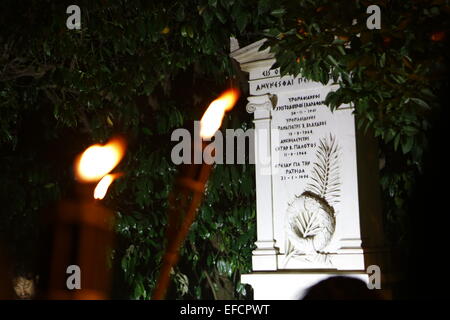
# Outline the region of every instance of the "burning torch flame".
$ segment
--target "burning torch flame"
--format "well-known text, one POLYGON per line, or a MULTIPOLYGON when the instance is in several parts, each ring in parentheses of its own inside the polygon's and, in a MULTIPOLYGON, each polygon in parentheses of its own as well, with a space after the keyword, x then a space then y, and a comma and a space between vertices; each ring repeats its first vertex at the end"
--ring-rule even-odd
POLYGON ((123 175, 121 173, 117 173, 115 174, 109 174, 104 176, 99 182, 96 187, 94 191, 94 199, 96 199, 100 200, 104 198, 110 185, 111 185, 113 181, 123 175))
POLYGON ((103 199, 107 191, 109 186, 114 180, 120 176, 119 174, 107 174, 110 172, 116 167, 124 156, 126 144, 124 140, 120 138, 114 138, 104 145, 95 144, 86 149, 77 159, 75 167, 76 178, 83 182, 94 182, 100 180, 94 192, 94 199, 103 199))
POLYGON ((239 96, 238 90, 234 89, 230 89, 225 92, 210 104, 208 108, 205 112, 200 122, 200 137, 207 139, 211 138, 220 127, 224 116, 226 111, 228 111, 232 109, 237 101, 239 96))
POLYGON ((97 185, 94 191, 94 199, 98 199, 100 200, 104 198, 109 187, 113 181, 114 179, 113 175, 109 174, 105 176, 104 176, 97 185))
POLYGON ((103 146, 98 144, 90 146, 89 148, 85 150, 78 160, 76 166, 76 173, 77 179, 86 182, 94 182, 99 180, 116 167, 123 157, 125 149, 125 144, 123 140, 119 138, 113 139, 103 146))

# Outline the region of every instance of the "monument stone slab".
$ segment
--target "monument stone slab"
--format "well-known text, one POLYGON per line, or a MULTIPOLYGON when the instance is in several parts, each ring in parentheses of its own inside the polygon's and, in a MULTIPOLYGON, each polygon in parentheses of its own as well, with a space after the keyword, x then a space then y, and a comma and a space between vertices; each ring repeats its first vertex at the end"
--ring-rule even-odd
POLYGON ((242 282, 252 284, 256 299, 298 298, 312 284, 333 275, 345 275, 367 279, 365 258, 361 238, 355 122, 351 105, 342 105, 333 112, 323 103, 327 94, 339 87, 330 83, 326 85, 308 80, 300 76, 280 76, 280 69, 271 69, 276 60, 268 50, 258 51, 265 39, 235 51, 229 55, 240 63, 242 70, 249 73, 249 93, 247 111, 254 114, 255 134, 257 225, 256 248, 253 253, 253 274, 242 275, 242 282))

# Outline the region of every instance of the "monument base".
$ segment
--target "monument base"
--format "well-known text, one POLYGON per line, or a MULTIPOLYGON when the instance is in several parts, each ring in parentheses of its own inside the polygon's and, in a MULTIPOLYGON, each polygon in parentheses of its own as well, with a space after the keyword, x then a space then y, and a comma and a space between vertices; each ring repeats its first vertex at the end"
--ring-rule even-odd
POLYGON ((251 285, 254 291, 254 300, 298 300, 303 298, 309 288, 317 283, 330 277, 339 276, 358 278, 367 283, 368 281, 368 275, 363 271, 349 271, 327 270, 301 270, 303 271, 263 272, 255 272, 248 274, 242 274, 241 279, 242 283, 251 285))

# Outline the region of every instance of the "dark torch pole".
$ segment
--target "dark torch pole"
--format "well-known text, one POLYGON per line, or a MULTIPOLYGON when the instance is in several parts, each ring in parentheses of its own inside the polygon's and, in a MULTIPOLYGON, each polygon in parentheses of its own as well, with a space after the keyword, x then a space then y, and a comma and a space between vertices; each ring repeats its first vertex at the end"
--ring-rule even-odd
POLYGON ((105 207, 98 201, 94 200, 93 195, 94 185, 77 183, 77 199, 61 201, 57 206, 56 212, 45 218, 48 227, 47 242, 49 253, 49 260, 43 263, 50 263, 45 267, 42 287, 43 291, 40 298, 47 299, 90 300, 105 299, 109 297, 111 271, 108 265, 108 252, 113 248, 114 234, 113 230, 114 218, 113 212, 105 207), (79 268, 80 288, 71 289, 66 285, 71 276, 67 272, 69 266, 75 266, 79 268))
POLYGON ((169 285, 171 271, 178 261, 179 251, 189 231, 190 227, 195 219, 197 211, 201 203, 204 193, 205 187, 212 169, 212 164, 201 163, 203 164, 183 164, 181 168, 180 173, 176 180, 174 189, 169 197, 168 227, 166 231, 167 245, 159 275, 157 283, 153 293, 152 299, 156 300, 160 300, 164 299, 169 285), (181 216, 186 209, 184 216, 181 216))
MULTIPOLYGON (((201 203, 207 182, 212 169, 212 164, 206 163, 203 158, 203 152, 206 146, 202 141, 203 137, 210 138, 219 129, 225 112, 231 109, 237 101, 239 94, 238 89, 230 89, 222 94, 220 97, 212 102, 202 117, 201 124, 204 126, 199 133, 194 129, 195 138, 200 138, 200 141, 194 139, 194 161, 190 164, 183 164, 180 169, 174 188, 169 196, 168 223, 166 231, 167 244, 158 279, 153 294, 152 299, 159 300, 164 299, 169 285, 171 271, 178 261, 179 251, 189 231, 189 229, 195 219, 197 211, 201 203), (200 151, 201 156, 200 164, 196 164, 196 155, 200 151)), ((211 150, 211 155, 213 158, 216 150, 211 150)))
POLYGON ((124 154, 126 146, 125 140, 120 137, 114 137, 105 145, 92 145, 76 158, 74 172, 77 180, 74 195, 69 199, 61 201, 55 209, 51 210, 43 217, 46 230, 43 234, 43 243, 45 250, 41 259, 42 276, 41 283, 41 298, 48 299, 108 299, 111 287, 111 271, 109 265, 110 252, 113 248, 114 240, 114 215, 112 211, 101 204, 98 199, 103 199, 109 186, 115 178, 120 177, 119 173, 109 174, 121 160, 124 154))

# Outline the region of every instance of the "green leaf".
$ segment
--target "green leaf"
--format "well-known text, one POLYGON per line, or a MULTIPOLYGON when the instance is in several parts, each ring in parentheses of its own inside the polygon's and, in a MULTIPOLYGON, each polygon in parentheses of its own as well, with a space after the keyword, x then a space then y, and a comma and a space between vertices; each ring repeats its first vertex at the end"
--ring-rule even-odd
POLYGON ((400 134, 397 134, 394 140, 394 149, 395 151, 399 148, 398 147, 400 140, 400 134))
POLYGON ((435 6, 430 9, 430 13, 433 15, 439 15, 440 11, 438 7, 435 6))
POLYGON ((427 88, 424 88, 420 90, 421 93, 428 96, 429 97, 434 98, 435 96, 431 90, 427 88))
POLYGON ((213 15, 209 9, 207 9, 203 11, 202 16, 205 24, 208 29, 211 25, 212 20, 213 22, 213 15))
MULTIPOLYGON (((269 28, 271 29, 267 29, 263 30, 263 34, 270 37, 276 37, 282 32, 277 28, 269 28)), ((283 52, 280 52, 278 58, 281 57, 282 57, 283 52)), ((267 42, 263 45, 269 46, 271 45, 267 42)), ((276 59, 278 60, 280 59, 276 59)))
POLYGON ((181 28, 181 34, 183 37, 187 37, 188 35, 187 29, 185 25, 184 24, 181 28))
POLYGON ((342 45, 338 45, 337 48, 339 52, 343 55, 345 55, 346 54, 343 46, 342 45))
POLYGON ((327 56, 327 57, 332 63, 334 65, 337 67, 339 67, 339 63, 330 55, 327 56))
POLYGON ((126 255, 124 255, 121 260, 121 264, 122 270, 126 273, 128 269, 128 260, 126 255))
POLYGON ((396 132, 392 129, 390 127, 387 131, 386 135, 385 136, 385 143, 389 143, 395 136, 396 132))
POLYGON ((191 38, 195 37, 194 36, 194 31, 192 26, 190 25, 188 25, 186 29, 188 37, 191 38))
POLYGON ((269 13, 272 15, 276 17, 280 17, 284 15, 286 12, 287 11, 283 8, 280 8, 273 10, 269 13))
POLYGON ((404 131, 406 135, 411 136, 413 136, 417 134, 418 133, 418 129, 416 127, 408 126, 404 126, 403 128, 403 132, 404 131))
POLYGON ((182 6, 181 4, 177 10, 176 15, 176 20, 180 22, 185 20, 185 12, 183 4, 182 6))
POLYGON ((406 141, 402 144, 402 148, 403 154, 406 154, 411 151, 412 148, 414 144, 414 137, 410 136, 408 136, 407 138, 406 136, 406 141))
POLYGON ((226 16, 225 15, 225 14, 221 8, 216 9, 218 10, 214 10, 214 11, 216 15, 216 16, 222 24, 225 24, 227 20, 226 16))
POLYGON ((427 110, 431 108, 430 107, 424 100, 417 98, 410 98, 410 100, 414 102, 418 105, 422 107, 427 110))
POLYGON ((270 0, 259 0, 258 3, 258 15, 261 15, 265 13, 269 10, 270 6, 270 0))
POLYGON ((236 23, 238 28, 240 32, 243 32, 248 22, 248 17, 244 12, 240 12, 240 13, 236 18, 236 23))
POLYGON ((49 56, 51 55, 50 48, 47 42, 44 42, 43 44, 43 48, 46 55, 49 56))
POLYGON ((380 66, 383 67, 385 66, 386 55, 384 51, 380 58, 380 66))

